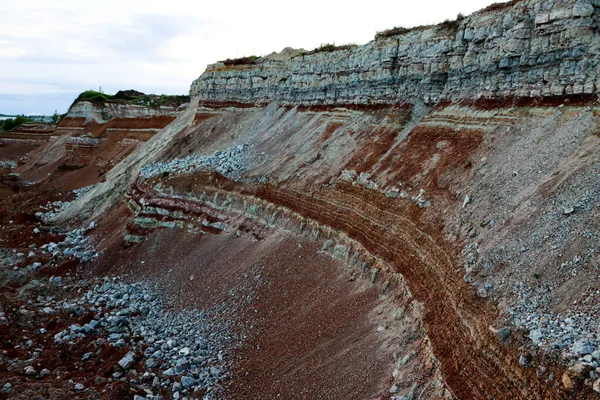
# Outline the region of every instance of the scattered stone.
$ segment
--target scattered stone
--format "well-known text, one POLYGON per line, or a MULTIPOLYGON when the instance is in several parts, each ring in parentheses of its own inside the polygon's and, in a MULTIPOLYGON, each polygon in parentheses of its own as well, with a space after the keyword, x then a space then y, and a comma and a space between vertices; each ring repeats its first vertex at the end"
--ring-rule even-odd
POLYGON ((195 385, 196 381, 195 379, 189 376, 185 376, 181 378, 181 385, 184 387, 182 388, 188 389, 195 385))
POLYGON ((593 390, 599 393, 600 393, 600 378, 596 380, 593 385, 593 390))
POLYGON ((573 206, 563 207, 563 213, 564 215, 568 215, 572 214, 575 210, 575 208, 573 206))
POLYGON ((24 373, 27 375, 36 375, 37 373, 33 366, 28 366, 24 368, 24 373))
POLYGON ((502 342, 506 342, 510 339, 511 333, 511 328, 509 327, 504 327, 500 329, 496 333, 502 342))
POLYGON ((183 388, 181 383, 179 382, 174 382, 172 388, 172 392, 175 393, 181 391, 182 389, 183 388))
POLYGON ((520 365, 525 367, 529 367, 530 365, 531 359, 530 361, 530 356, 526 355, 521 355, 519 359, 519 363, 520 365))
POLYGON ((471 199, 469 195, 466 195, 463 201, 462 208, 465 208, 471 201, 471 199))
POLYGON ((591 345, 587 343, 581 341, 577 341, 571 348, 572 352, 578 355, 583 355, 592 354, 595 350, 594 346, 591 345))
POLYGON ((126 370, 132 367, 135 362, 135 353, 131 352, 128 352, 126 356, 121 359, 118 363, 120 367, 126 370))
POLYGON ((4 393, 9 393, 11 392, 13 387, 11 383, 8 382, 2 387, 1 392, 4 393))

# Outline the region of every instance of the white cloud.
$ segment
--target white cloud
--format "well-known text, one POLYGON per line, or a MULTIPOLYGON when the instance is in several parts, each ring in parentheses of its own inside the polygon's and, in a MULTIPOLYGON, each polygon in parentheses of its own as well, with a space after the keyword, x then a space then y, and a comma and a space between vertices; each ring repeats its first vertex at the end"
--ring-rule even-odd
POLYGON ((376 31, 398 26, 411 26, 436 23, 448 18, 453 18, 460 12, 467 14, 490 4, 494 0, 464 0, 458 3, 445 0, 424 0, 417 2, 378 0, 367 2, 308 0, 287 4, 280 1, 268 0, 215 2, 202 0, 170 2, 151 0, 105 0, 101 2, 85 2, 78 0, 49 1, 31 0, 27 2, 3 2, 0 6, 3 22, 0 27, 0 113, 20 113, 64 111, 79 92, 101 86, 107 92, 131 88, 150 93, 187 93, 190 83, 202 73, 207 64, 228 58, 267 54, 288 47, 312 49, 323 43, 365 43, 372 39, 376 31))

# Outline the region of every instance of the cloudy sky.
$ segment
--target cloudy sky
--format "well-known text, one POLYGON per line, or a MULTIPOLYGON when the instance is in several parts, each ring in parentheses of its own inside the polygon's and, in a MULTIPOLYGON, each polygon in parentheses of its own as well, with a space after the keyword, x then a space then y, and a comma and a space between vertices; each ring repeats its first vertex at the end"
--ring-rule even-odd
POLYGON ((263 55, 289 47, 312 49, 323 43, 345 44, 350 43, 364 44, 372 39, 376 31, 398 26, 413 26, 435 23, 455 16, 460 12, 467 14, 491 4, 494 0, 423 0, 417 1, 395 0, 376 0, 359 2, 311 0, 290 3, 271 0, 190 1, 118 0, 89 1, 75 0, 23 0, 0 2, 0 113, 51 114, 56 110, 64 113, 77 94, 85 90, 102 88, 107 94, 122 89, 134 89, 147 93, 183 94, 188 92, 191 82, 203 72, 207 64, 225 59, 253 55, 263 55))

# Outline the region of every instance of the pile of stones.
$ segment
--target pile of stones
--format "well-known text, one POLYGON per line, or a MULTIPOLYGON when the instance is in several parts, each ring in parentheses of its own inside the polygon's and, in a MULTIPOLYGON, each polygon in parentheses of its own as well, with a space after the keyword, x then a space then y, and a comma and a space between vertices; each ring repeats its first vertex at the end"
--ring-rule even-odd
MULTIPOLYGON (((115 278, 105 278, 75 301, 62 301, 44 309, 44 313, 58 313, 68 310, 77 314, 92 313, 93 319, 84 325, 72 324, 69 328, 56 333, 54 337, 55 344, 73 345, 89 336, 99 337, 95 340, 117 348, 126 348, 130 350, 114 367, 113 380, 128 379, 133 383, 142 385, 151 398, 156 398, 153 393, 170 392, 175 400, 189 396, 215 400, 222 393, 221 382, 231 377, 227 371, 226 352, 241 339, 231 332, 232 318, 218 321, 213 316, 226 312, 226 305, 221 305, 210 310, 189 310, 169 311, 166 304, 158 297, 149 285, 142 283, 124 283, 115 278)), ((85 353, 81 361, 93 359, 97 354, 85 353)))
POLYGON ((178 158, 163 162, 159 162, 148 165, 143 168, 141 172, 141 176, 146 179, 163 174, 180 173, 189 173, 197 171, 201 169, 212 169, 225 176, 232 179, 238 179, 240 175, 244 170, 244 166, 243 155, 248 146, 246 143, 241 145, 233 146, 223 151, 218 151, 213 154, 208 156, 196 155, 192 155, 182 158, 178 158))

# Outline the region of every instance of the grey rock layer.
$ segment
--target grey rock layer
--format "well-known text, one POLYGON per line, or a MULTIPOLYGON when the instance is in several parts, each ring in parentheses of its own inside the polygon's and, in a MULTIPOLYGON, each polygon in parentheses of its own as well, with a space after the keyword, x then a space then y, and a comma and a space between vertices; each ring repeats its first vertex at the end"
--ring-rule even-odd
POLYGON ((261 58, 255 64, 228 66, 221 62, 211 65, 191 86, 190 94, 208 102, 268 103, 275 101, 285 104, 350 104, 391 103, 419 98, 428 103, 444 100, 513 97, 534 97, 597 93, 599 84, 600 38, 598 31, 600 19, 600 0, 525 0, 494 9, 480 11, 455 23, 415 29, 403 34, 377 38, 367 44, 343 50, 304 55, 287 48, 282 53, 261 58))

